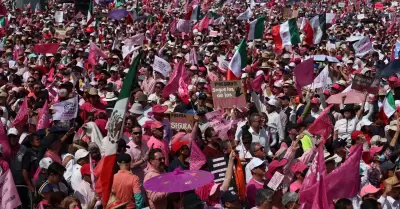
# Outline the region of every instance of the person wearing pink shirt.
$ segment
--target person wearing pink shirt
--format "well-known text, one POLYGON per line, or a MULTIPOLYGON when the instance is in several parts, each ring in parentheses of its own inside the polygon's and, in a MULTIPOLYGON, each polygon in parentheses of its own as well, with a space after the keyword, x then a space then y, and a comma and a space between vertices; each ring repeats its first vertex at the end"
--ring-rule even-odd
POLYGON ((154 93, 154 89, 155 87, 156 81, 153 76, 153 68, 151 66, 147 66, 145 69, 146 69, 146 77, 142 82, 141 88, 145 94, 150 95, 150 94, 154 93))
POLYGON ((251 176, 252 176, 249 182, 247 183, 246 188, 246 195, 248 199, 248 203, 250 208, 254 207, 256 205, 255 200, 257 190, 262 189, 264 188, 265 176, 266 165, 264 161, 258 158, 253 158, 248 164, 246 167, 246 173, 251 172, 251 176))
POLYGON ((168 156, 169 152, 169 147, 167 143, 163 138, 164 138, 164 124, 158 121, 154 121, 151 125, 151 129, 152 135, 148 141, 147 143, 147 147, 151 148, 149 149, 157 148, 161 149, 163 154, 165 157, 165 164, 168 165, 169 165, 169 160, 168 156))
POLYGON ((121 89, 122 85, 122 80, 119 76, 117 70, 118 69, 113 67, 110 69, 110 73, 111 77, 107 80, 107 83, 113 83, 115 84, 117 88, 116 90, 117 90, 121 89))

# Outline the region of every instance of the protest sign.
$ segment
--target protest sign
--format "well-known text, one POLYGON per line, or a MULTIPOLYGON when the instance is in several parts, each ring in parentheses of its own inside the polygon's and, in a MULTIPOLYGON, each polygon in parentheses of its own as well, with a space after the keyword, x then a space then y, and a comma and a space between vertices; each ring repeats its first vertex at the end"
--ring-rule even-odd
POLYGON ((378 89, 379 83, 379 79, 373 78, 375 77, 371 77, 364 75, 360 74, 356 74, 353 79, 352 82, 352 89, 354 89, 362 92, 362 91, 366 90, 368 92, 372 94, 374 94, 378 93, 379 87, 378 89))
POLYGON ((315 89, 324 88, 324 89, 331 84, 332 84, 332 82, 329 76, 329 70, 327 65, 314 80, 311 86, 311 89, 315 89))
POLYGON ((397 59, 399 58, 400 44, 400 43, 396 43, 395 45, 394 54, 394 58, 397 59))
POLYGON ((0 178, 0 191, 2 195, 0 195, 0 208, 3 209, 12 209, 16 208, 20 205, 21 205, 20 197, 19 196, 14 182, 13 177, 10 170, 9 170, 3 174, 0 178))
POLYGON ((353 47, 356 53, 356 56, 361 57, 362 57, 368 53, 373 49, 372 46, 372 44, 368 36, 366 36, 357 42, 353 44, 353 47))
POLYGON ((165 77, 168 77, 171 70, 171 67, 169 63, 165 60, 157 56, 154 57, 154 62, 152 68, 153 66, 154 71, 156 71, 160 73, 165 77))
POLYGON ((214 110, 216 111, 209 112, 205 114, 205 116, 208 122, 212 122, 214 120, 221 120, 222 118, 222 114, 220 110, 214 110))
POLYGON ((218 31, 214 31, 212 29, 209 33, 209 37, 217 37, 218 35, 218 31))
POLYGON ((175 113, 171 113, 170 116, 170 124, 172 129, 177 130, 192 130, 194 122, 194 115, 192 114, 175 113))
POLYGON ((364 19, 366 18, 364 14, 360 14, 358 15, 357 16, 358 21, 359 20, 364 19))
MULTIPOLYGON (((214 182, 217 183, 221 183, 224 181, 225 177, 225 173, 227 169, 228 163, 228 156, 219 156, 221 157, 207 158, 207 163, 209 170, 214 176, 214 182)), ((236 183, 234 182, 235 178, 233 176, 231 187, 229 187, 229 188, 230 191, 235 190, 236 192, 236 183)))
POLYGON ((243 88, 241 81, 213 81, 215 82, 211 82, 212 94, 213 99, 214 107, 229 108, 233 107, 234 106, 239 107, 237 108, 246 106, 245 94, 243 88))
POLYGON ((377 3, 375 3, 375 9, 382 10, 384 6, 383 3, 379 2, 377 3))
POLYGON ((55 22, 58 23, 62 23, 63 21, 63 11, 56 11, 54 16, 55 18, 55 22))
POLYGON ((392 7, 397 7, 398 6, 398 2, 394 1, 392 1, 391 4, 392 7))
POLYGON ((344 8, 346 4, 343 2, 339 2, 338 5, 339 6, 337 7, 344 8))
POLYGON ((271 179, 267 185, 270 188, 275 191, 276 191, 279 186, 283 180, 284 176, 284 175, 278 172, 275 172, 271 179))
MULTIPOLYGON (((53 120, 69 120, 73 119, 77 117, 79 103, 78 105, 78 99, 79 98, 75 97, 59 103, 57 103, 53 105, 53 109, 55 112, 55 114, 53 114, 53 120)), ((93 110, 96 111, 96 110, 93 106, 93 110)))

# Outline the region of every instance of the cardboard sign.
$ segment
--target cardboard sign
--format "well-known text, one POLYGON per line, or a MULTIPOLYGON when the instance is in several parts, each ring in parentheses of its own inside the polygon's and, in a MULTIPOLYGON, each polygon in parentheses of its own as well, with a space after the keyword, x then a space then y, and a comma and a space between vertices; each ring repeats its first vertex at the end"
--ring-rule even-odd
POLYGON ((194 115, 192 114, 175 113, 171 113, 170 116, 170 124, 172 129, 177 130, 192 130, 194 122, 194 115))
POLYGON ((58 23, 62 23, 63 21, 63 11, 56 11, 54 16, 55 18, 55 22, 58 23))
POLYGON ((370 77, 365 75, 360 74, 356 74, 353 79, 352 82, 352 89, 354 89, 362 92, 365 90, 370 93, 373 94, 374 94, 378 93, 379 79, 375 79, 374 77, 370 77))
POLYGON ((171 67, 169 63, 165 60, 157 56, 154 57, 154 62, 152 66, 154 70, 155 71, 161 73, 164 77, 168 77, 169 74, 171 70, 171 67))
POLYGON ((215 82, 211 82, 212 94, 213 101, 214 105, 214 107, 227 108, 232 108, 234 105, 239 108, 242 107, 246 106, 245 94, 241 81, 213 81, 215 82))
POLYGON ((215 31, 211 30, 209 34, 210 37, 217 37, 218 35, 218 31, 215 31))
POLYGON ((270 188, 275 191, 276 191, 279 186, 283 180, 284 176, 284 175, 278 172, 275 172, 273 176, 267 185, 270 188))
POLYGON ((66 30, 64 29, 55 29, 55 37, 58 39, 65 39, 66 37, 66 30))
POLYGON ((208 122, 212 122, 214 120, 221 120, 222 118, 222 114, 220 110, 216 110, 216 111, 209 112, 205 114, 205 116, 208 122))
POLYGON ((10 170, 6 171, 8 172, 3 173, 3 174, 0 178, 0 191, 2 195, 0 199, 0 208, 4 209, 11 208, 16 208, 20 205, 21 205, 20 197, 19 196, 14 182, 13 177, 10 170))
MULTIPOLYGON (((214 182, 222 184, 225 178, 225 173, 227 169, 228 163, 228 157, 226 156, 222 156, 218 157, 212 158, 207 158, 207 163, 209 170, 214 176, 214 182)), ((229 189, 230 191, 235 190, 233 191, 237 191, 236 186, 235 179, 236 178, 232 177, 232 183, 230 188, 229 189)))

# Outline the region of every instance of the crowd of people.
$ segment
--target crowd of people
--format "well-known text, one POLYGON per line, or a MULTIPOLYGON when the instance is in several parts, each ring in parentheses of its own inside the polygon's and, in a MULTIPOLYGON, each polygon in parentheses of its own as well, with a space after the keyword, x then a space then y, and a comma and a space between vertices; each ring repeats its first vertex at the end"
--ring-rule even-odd
MULTIPOLYGON (((19 209, 117 209, 121 208, 180 209, 305 208, 334 209, 400 209, 400 141, 400 79, 396 65, 400 43, 398 37, 400 25, 396 13, 400 8, 397 2, 343 1, 224 1, 204 0, 170 1, 140 0, 90 1, 87 12, 77 11, 73 3, 62 3, 50 0, 41 5, 27 4, 18 9, 14 0, 4 0, 0 9, 0 123, 0 191, 7 193, 4 176, 11 174, 20 200, 19 209), (146 188, 146 183, 172 172, 183 174, 189 170, 195 172, 199 170, 211 172, 215 179, 200 187, 181 192, 164 192, 146 188), (116 157, 109 162, 109 138, 115 138, 116 157), (127 101, 121 118, 113 118, 122 101, 127 101), (105 170, 112 170, 110 181, 106 180, 105 170), (231 94, 228 85, 237 85, 231 94), (374 81, 366 86, 361 85, 368 80, 374 81), (218 82, 226 88, 217 90, 218 82)), ((0 198, 0 209, 16 208, 0 198)))

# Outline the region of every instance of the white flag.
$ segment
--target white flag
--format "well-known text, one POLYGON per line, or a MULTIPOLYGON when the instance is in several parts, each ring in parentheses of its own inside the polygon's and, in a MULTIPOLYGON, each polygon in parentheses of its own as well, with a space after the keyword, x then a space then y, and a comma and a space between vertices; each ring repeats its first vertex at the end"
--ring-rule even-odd
POLYGON ((239 15, 237 18, 237 20, 249 20, 252 16, 253 14, 250 7, 246 10, 246 11, 240 14, 239 15))
MULTIPOLYGON (((79 104, 78 103, 78 97, 75 97, 61 102, 53 105, 53 108, 55 112, 55 114, 53 114, 53 120, 70 120, 76 118, 77 116, 79 104)), ((93 112, 94 111, 97 109, 93 108, 93 112)))
POLYGON ((353 47, 356 53, 357 58, 358 57, 362 57, 368 53, 373 49, 372 46, 372 44, 368 36, 366 36, 357 42, 353 44, 353 47))
POLYGON ((124 45, 130 46, 135 45, 143 45, 144 39, 144 35, 142 32, 141 34, 137 34, 134 36, 125 40, 124 43, 124 45))
POLYGON ((168 76, 171 70, 171 67, 169 63, 165 60, 157 56, 155 56, 153 65, 152 66, 154 70, 160 73, 165 77, 169 77, 168 76))
POLYGON ((212 25, 221 25, 224 21, 224 17, 222 16, 214 20, 212 25))
POLYGON ((332 82, 329 76, 329 73, 328 66, 326 66, 314 80, 312 86, 311 84, 311 89, 325 88, 329 85, 333 83, 332 82))

